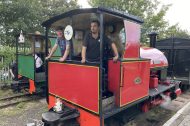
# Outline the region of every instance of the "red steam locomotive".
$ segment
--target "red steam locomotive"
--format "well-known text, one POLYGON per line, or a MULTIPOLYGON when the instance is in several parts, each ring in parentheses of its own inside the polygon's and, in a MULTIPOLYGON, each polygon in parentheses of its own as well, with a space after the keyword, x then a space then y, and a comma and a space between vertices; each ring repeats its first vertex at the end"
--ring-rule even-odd
MULTIPOLYGON (((64 33, 67 39, 71 42, 71 46, 69 60, 60 63, 55 56, 48 61, 46 72, 46 79, 48 90, 48 103, 49 111, 42 114, 42 119, 46 125, 60 125, 73 126, 77 125, 84 126, 98 126, 111 125, 105 120, 133 106, 136 106, 146 112, 153 106, 161 104, 164 100, 162 95, 167 95, 173 99, 182 92, 179 87, 180 82, 178 81, 167 78, 167 68, 168 64, 166 58, 162 52, 154 48, 140 48, 140 43, 141 25, 143 21, 137 17, 124 12, 119 11, 106 8, 100 8, 80 9, 75 9, 49 19, 42 24, 46 30, 46 42, 48 42, 48 38, 50 31, 55 29, 56 27, 61 26, 65 27, 64 33), (80 55, 81 51, 81 44, 84 38, 84 36, 90 29, 90 21, 97 18, 100 22, 100 62, 94 62, 82 64, 80 55), (103 47, 104 41, 104 34, 110 38, 116 45, 121 58, 115 63, 109 56, 105 55, 103 47), (106 56, 107 61, 104 61, 106 56)), ((151 39, 155 39, 153 35, 151 39)), ((47 46, 45 50, 49 50, 47 46)))

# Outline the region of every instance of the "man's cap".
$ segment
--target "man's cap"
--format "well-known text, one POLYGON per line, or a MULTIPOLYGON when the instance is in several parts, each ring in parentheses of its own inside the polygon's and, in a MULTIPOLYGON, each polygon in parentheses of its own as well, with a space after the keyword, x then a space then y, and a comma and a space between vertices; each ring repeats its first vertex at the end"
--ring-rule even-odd
POLYGON ((40 35, 42 34, 38 31, 35 31, 34 35, 40 35))

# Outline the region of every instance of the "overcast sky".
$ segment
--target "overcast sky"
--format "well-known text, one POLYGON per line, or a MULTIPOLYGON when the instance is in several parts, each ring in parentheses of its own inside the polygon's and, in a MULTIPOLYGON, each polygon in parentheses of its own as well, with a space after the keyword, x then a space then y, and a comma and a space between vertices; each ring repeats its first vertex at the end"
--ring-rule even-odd
POLYGON ((170 25, 172 25, 176 23, 180 23, 179 24, 182 29, 188 29, 186 30, 190 31, 190 18, 189 14, 190 10, 190 0, 159 0, 166 4, 172 4, 172 5, 168 11, 165 18, 169 21, 170 25))
MULTIPOLYGON (((190 11, 190 0, 159 0, 164 4, 172 4, 172 5, 168 11, 166 15, 165 19, 168 20, 170 25, 175 25, 173 24, 179 23, 179 25, 182 29, 186 29, 186 30, 190 31, 190 15, 188 14, 190 11)), ((85 8, 89 8, 90 7, 87 2, 87 0, 78 0, 78 2, 81 6, 85 8)))

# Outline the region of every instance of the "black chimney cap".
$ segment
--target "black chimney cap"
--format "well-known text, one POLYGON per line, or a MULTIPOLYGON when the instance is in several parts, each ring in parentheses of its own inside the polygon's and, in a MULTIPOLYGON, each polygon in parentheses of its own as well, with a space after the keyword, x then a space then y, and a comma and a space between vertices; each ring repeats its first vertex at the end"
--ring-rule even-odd
POLYGON ((158 33, 154 31, 151 32, 147 35, 151 36, 154 35, 158 35, 158 33))

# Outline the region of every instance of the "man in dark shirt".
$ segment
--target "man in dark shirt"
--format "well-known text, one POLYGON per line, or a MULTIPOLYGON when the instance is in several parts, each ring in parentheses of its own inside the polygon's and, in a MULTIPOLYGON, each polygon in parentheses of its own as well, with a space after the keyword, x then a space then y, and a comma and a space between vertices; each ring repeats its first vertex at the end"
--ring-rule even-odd
MULTIPOLYGON (((91 23, 91 32, 88 34, 87 35, 84 40, 82 50, 82 58, 81 63, 85 63, 87 61, 88 63, 88 61, 92 62, 96 62, 100 61, 100 37, 99 30, 100 30, 99 28, 100 24, 98 20, 93 20, 91 23)), ((111 46, 112 49, 114 53, 113 61, 117 61, 118 57, 118 52, 116 47, 114 43, 109 39, 105 36, 104 37, 104 46, 111 46)))
POLYGON ((17 71, 18 67, 17 69, 17 63, 15 61, 11 66, 10 70, 10 74, 11 74, 13 80, 16 80, 17 78, 17 71))

